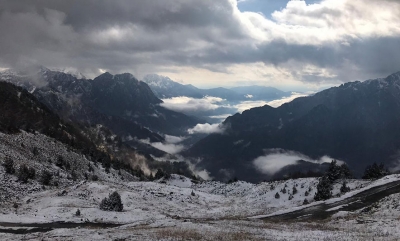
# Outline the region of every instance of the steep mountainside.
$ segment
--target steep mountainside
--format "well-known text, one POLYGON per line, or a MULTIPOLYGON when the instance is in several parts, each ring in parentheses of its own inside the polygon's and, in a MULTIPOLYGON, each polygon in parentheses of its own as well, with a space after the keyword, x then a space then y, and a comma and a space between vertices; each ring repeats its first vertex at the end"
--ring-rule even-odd
POLYGON ((202 98, 203 94, 195 87, 191 85, 185 85, 175 82, 168 77, 160 76, 155 74, 151 74, 144 77, 143 81, 148 84, 154 93, 158 98, 169 98, 182 96, 186 96, 194 98, 202 98))
POLYGON ((96 149, 94 145, 87 137, 83 135, 80 129, 73 125, 61 119, 44 105, 38 101, 35 97, 23 88, 4 82, 0 82, 0 131, 6 133, 17 133, 21 130, 32 131, 36 131, 56 139, 73 147, 80 149, 84 152, 89 153, 89 150, 96 149))
POLYGON ((138 80, 129 74, 112 75, 108 73, 104 73, 93 80, 83 79, 78 79, 73 75, 41 68, 40 70, 28 73, 20 73, 11 71, 7 71, 0 74, 0 79, 20 85, 32 92, 39 100, 63 118, 74 121, 91 125, 96 124, 101 124, 108 127, 114 132, 122 137, 127 136, 131 136, 140 139, 149 139, 152 141, 159 141, 164 139, 158 132, 177 135, 184 132, 189 128, 197 124, 198 120, 179 113, 168 110, 158 105, 163 102, 157 98, 146 84, 138 80))
POLYGON ((251 109, 227 118, 224 123, 226 130, 224 134, 214 134, 205 138, 192 147, 187 153, 188 156, 203 157, 202 164, 216 176, 221 176, 220 169, 227 169, 236 176, 243 179, 255 181, 264 179, 271 176, 257 171, 253 162, 257 157, 263 156, 277 148, 289 151, 296 151, 315 159, 321 158, 326 155, 346 162, 357 176, 363 171, 366 166, 374 162, 383 162, 388 166, 394 165, 400 154, 400 72, 383 79, 370 80, 363 82, 352 82, 320 92, 312 96, 299 98, 278 108, 267 106, 251 109))
MULTIPOLYGON (((99 162, 105 167, 109 166, 112 162, 113 167, 123 168, 134 173, 143 173, 144 170, 148 176, 159 168, 171 173, 181 173, 189 176, 193 174, 185 163, 156 162, 149 154, 161 155, 166 154, 157 149, 153 150, 150 146, 146 146, 142 143, 137 143, 144 147, 138 150, 131 147, 132 143, 135 144, 135 140, 131 137, 132 140, 125 140, 102 125, 84 126, 61 119, 58 115, 54 113, 45 105, 37 100, 37 98, 22 87, 18 87, 10 83, 0 81, 0 132, 4 133, 7 138, 14 138, 8 136, 17 135, 26 136, 31 134, 24 135, 21 131, 37 134, 40 133, 46 138, 63 143, 65 147, 83 156, 90 161, 99 162)), ((26 152, 27 147, 21 145, 19 152, 26 152)), ((0 157, 8 155, 0 151, 0 157)), ((42 149, 43 147, 38 148, 36 145, 36 149, 42 149)))

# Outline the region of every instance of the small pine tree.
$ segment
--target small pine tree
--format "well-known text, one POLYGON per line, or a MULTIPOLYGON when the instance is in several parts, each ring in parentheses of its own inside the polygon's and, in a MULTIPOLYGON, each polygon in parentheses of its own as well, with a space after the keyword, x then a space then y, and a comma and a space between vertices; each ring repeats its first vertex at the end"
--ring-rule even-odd
POLYGON ((98 181, 98 179, 99 179, 97 175, 92 175, 92 181, 98 181))
POLYGON ((115 211, 120 212, 123 210, 123 206, 121 198, 121 196, 116 191, 111 194, 110 194, 108 198, 104 198, 101 202, 99 207, 100 207, 101 210, 106 211, 115 211))
POLYGON ((27 183, 29 178, 29 171, 28 167, 24 164, 22 164, 19 168, 18 176, 18 180, 23 183, 27 183))
POLYGON ((275 198, 278 199, 280 198, 280 196, 278 192, 275 194, 275 198))
POLYGON ((80 210, 78 208, 75 214, 75 215, 79 217, 81 214, 80 210))
POLYGON ((317 186, 317 191, 314 197, 315 200, 317 201, 324 200, 328 199, 332 197, 332 191, 331 193, 332 188, 332 184, 328 176, 324 176, 322 177, 321 177, 317 186))
POLYGON ((305 192, 305 196, 309 196, 309 191, 306 190, 305 192))
POLYGON ((39 152, 37 147, 34 147, 32 151, 32 153, 35 157, 36 156, 40 153, 39 152))
POLYGON ((327 171, 326 170, 326 175, 327 175, 331 183, 339 179, 346 178, 350 178, 352 175, 350 171, 350 170, 346 164, 342 164, 341 166, 338 165, 336 160, 332 160, 332 161, 327 171))
POLYGON ((43 170, 41 174, 41 177, 40 182, 44 185, 49 185, 51 181, 53 176, 49 171, 45 170, 43 170))
POLYGON ((15 173, 14 162, 11 158, 6 158, 3 164, 3 165, 5 169, 6 173, 10 174, 14 174, 15 173))
POLYGON ((349 178, 353 177, 353 176, 349 168, 346 164, 343 164, 339 167, 341 167, 341 178, 349 178))
POLYGON ((340 189, 341 193, 345 193, 350 191, 350 189, 347 185, 346 181, 344 181, 340 189))
POLYGON ((36 171, 33 167, 29 167, 28 170, 28 178, 31 179, 35 179, 36 175, 36 171))
POLYGON ((71 178, 74 182, 75 181, 78 179, 78 175, 74 169, 71 173, 71 178))
POLYGON ((287 190, 286 192, 286 187, 285 187, 280 191, 284 194, 286 194, 287 190))
POLYGON ((309 202, 306 198, 305 200, 304 198, 303 205, 305 205, 309 204, 309 202))
POLYGON ((158 179, 163 178, 163 177, 167 179, 171 177, 170 176, 169 174, 164 172, 163 170, 159 168, 157 171, 157 173, 156 173, 154 178, 157 180, 158 179))
POLYGON ((298 192, 296 187, 294 186, 293 185, 292 194, 294 195, 298 192))
POLYGON ((64 159, 60 154, 60 157, 59 155, 55 164, 57 164, 55 165, 61 168, 63 168, 64 163, 64 159))
POLYGON ((292 194, 290 194, 288 198, 288 200, 292 200, 294 198, 292 194))
POLYGON ((378 179, 383 177, 389 174, 388 170, 385 168, 383 163, 382 163, 379 165, 375 163, 374 162, 371 166, 367 166, 367 167, 362 178, 365 179, 378 179))

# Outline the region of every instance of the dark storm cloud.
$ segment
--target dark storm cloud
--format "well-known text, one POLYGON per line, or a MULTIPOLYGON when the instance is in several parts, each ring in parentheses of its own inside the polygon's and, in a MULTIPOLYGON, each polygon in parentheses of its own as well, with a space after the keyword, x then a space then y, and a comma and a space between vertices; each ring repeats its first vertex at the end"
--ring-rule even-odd
MULTIPOLYGON (((166 67, 185 66, 208 69, 212 71, 229 73, 228 66, 238 64, 249 64, 259 62, 290 70, 293 76, 305 82, 318 82, 335 78, 344 81, 371 76, 382 76, 400 70, 400 60, 399 35, 381 36, 353 37, 349 32, 346 43, 337 40, 316 42, 312 34, 308 37, 311 41, 302 41, 306 37, 299 36, 299 41, 294 41, 285 31, 288 26, 276 24, 272 27, 260 27, 249 24, 249 19, 241 15, 233 2, 229 0, 220 0, 216 1, 158 0, 151 1, 133 0, 101 1, 96 0, 0 0, 0 67, 14 67, 20 65, 39 64, 51 67, 63 68, 70 67, 90 75, 97 74, 100 68, 115 72, 129 71, 150 73, 166 67), (304 73, 303 68, 307 64, 330 70, 336 77, 322 76, 312 72, 304 73), (264 39, 256 37, 258 29, 268 38, 264 39)), ((291 9, 291 14, 278 14, 277 21, 290 22, 310 22, 317 17, 329 24, 340 24, 347 12, 327 7, 309 13, 300 7, 291 9)), ((394 30, 399 23, 393 22, 394 30)), ((400 12, 400 7, 392 10, 400 12)), ((399 2, 386 0, 394 4, 399 2)), ((350 28, 343 25, 343 29, 350 28)))
POLYGON ((49 1, 36 0, 6 1, 1 2, 0 17, 0 31, 7 34, 0 39, 0 46, 1 62, 7 66, 29 62, 37 62, 44 65, 78 65, 84 68, 108 68, 116 71, 149 61, 153 64, 160 65, 168 63, 169 59, 163 59, 162 53, 180 51, 199 50, 197 46, 208 42, 218 45, 226 43, 220 39, 246 39, 247 37, 237 20, 232 17, 232 5, 227 1, 111 1, 96 1, 92 0, 76 1, 61 1, 57 0, 49 1))

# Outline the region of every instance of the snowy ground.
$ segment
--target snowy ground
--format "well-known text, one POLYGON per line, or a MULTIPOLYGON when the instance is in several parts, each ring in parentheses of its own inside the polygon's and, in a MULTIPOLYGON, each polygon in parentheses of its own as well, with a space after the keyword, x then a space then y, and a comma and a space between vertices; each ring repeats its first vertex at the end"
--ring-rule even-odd
MULTIPOLYGON (((306 240, 371 240, 398 240, 400 233, 398 229, 400 213, 399 194, 390 196, 367 211, 359 211, 352 213, 337 213, 331 219, 317 223, 272 223, 246 218, 258 214, 266 214, 295 207, 301 204, 305 197, 303 192, 311 187, 315 190, 316 180, 312 178, 283 181, 270 183, 252 184, 241 182, 226 184, 215 182, 192 183, 189 179, 176 175, 166 182, 131 182, 125 183, 108 181, 88 182, 84 181, 66 188, 63 195, 58 189, 36 192, 28 195, 20 200, 16 209, 9 206, 3 206, 0 222, 33 223, 49 223, 58 221, 73 222, 114 223, 123 225, 119 227, 104 229, 85 228, 77 229, 56 229, 50 232, 20 235, 10 234, 0 234, 1 240, 12 240, 28 238, 50 240, 56 239, 65 240, 166 240, 306 240), (99 201, 115 190, 120 193, 124 204, 124 212, 105 212, 98 209, 99 201), (297 185, 298 191, 292 200, 288 200, 289 194, 280 192, 285 186, 290 190, 297 185), (78 207, 82 213, 80 217, 74 216, 78 207), (279 200, 274 197, 278 190, 282 195, 279 200)), ((354 180, 349 182, 354 189, 364 187, 374 186, 375 182, 354 180)), ((389 180, 398 180, 399 176, 394 176, 389 180)), ((309 194, 310 202, 313 194, 309 194)))
MULTIPOLYGON (((105 173, 103 169, 59 143, 39 134, 22 133, 21 135, 10 136, 0 134, 0 159, 12 155, 17 165, 25 163, 39 169, 46 169, 60 173, 58 177, 59 187, 49 186, 44 189, 35 179, 26 184, 21 184, 14 175, 4 174, 4 168, 0 166, 0 180, 2 184, 0 191, 0 229, 18 229, 7 227, 5 223, 48 223, 61 222, 84 223, 107 223, 118 224, 122 226, 110 228, 89 227, 85 228, 58 228, 48 232, 40 232, 24 234, 16 234, 0 233, 0 240, 191 240, 400 240, 400 194, 391 195, 368 208, 351 212, 338 212, 333 217, 321 222, 270 222, 248 217, 279 213, 304 207, 303 203, 305 198, 314 205, 313 198, 318 180, 310 178, 254 184, 239 181, 231 184, 216 182, 195 182, 178 175, 172 175, 171 179, 154 182, 139 182, 125 177, 123 181, 115 170, 111 169, 109 173, 105 173), (99 182, 81 179, 74 181, 68 178, 68 173, 54 164, 59 154, 76 165, 78 174, 83 176, 89 164, 93 166, 93 172, 99 176, 99 182), (114 191, 118 191, 121 195, 124 206, 124 212, 106 212, 99 209, 100 201, 114 191), (39 156, 31 153, 32 144, 41 148, 39 156), (78 208, 81 212, 80 216, 75 215, 78 208), (274 196, 279 193, 279 199, 274 196)), ((394 181, 400 180, 400 175, 392 175, 376 181, 348 180, 348 185, 352 191, 345 196, 350 196, 372 187, 394 181)), ((341 182, 334 185, 333 194, 338 197, 327 202, 342 200, 339 190, 341 182)))

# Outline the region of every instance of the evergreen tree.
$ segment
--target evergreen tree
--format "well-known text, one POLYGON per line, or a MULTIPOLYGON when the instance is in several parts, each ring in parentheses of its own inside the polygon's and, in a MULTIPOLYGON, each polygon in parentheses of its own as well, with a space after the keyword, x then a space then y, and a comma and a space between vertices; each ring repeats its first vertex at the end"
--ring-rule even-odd
POLYGON ((49 185, 51 180, 52 180, 53 175, 48 171, 47 170, 43 170, 41 174, 41 177, 40 182, 44 185, 49 185))
POLYGON ((332 183, 337 180, 340 179, 346 178, 350 178, 352 175, 350 171, 350 170, 346 164, 342 164, 341 166, 338 165, 336 160, 332 160, 328 169, 326 172, 326 174, 331 182, 332 183))
POLYGON ((365 179, 378 179, 385 176, 389 174, 388 170, 384 167, 383 163, 382 163, 379 165, 375 163, 374 162, 371 166, 367 166, 367 167, 362 178, 365 179))
POLYGON ((322 177, 321 177, 317 186, 317 191, 314 197, 315 200, 317 201, 324 200, 328 199, 332 197, 332 191, 331 193, 332 188, 332 184, 328 176, 324 176, 322 177))
POLYGON ((18 178, 18 180, 22 182, 23 183, 27 183, 30 175, 29 176, 30 169, 29 171, 28 167, 24 164, 19 167, 18 178))
POLYGON ((292 194, 294 195, 298 192, 296 187, 294 186, 293 185, 292 194))
POLYGON ((111 194, 110 194, 108 198, 107 197, 102 200, 99 207, 100 207, 101 210, 106 211, 115 211, 120 212, 123 210, 123 206, 121 198, 121 196, 116 191, 111 194))
POLYGON ((353 177, 353 176, 349 168, 346 164, 343 164, 339 167, 341 167, 341 178, 349 178, 353 177))
POLYGON ((6 173, 10 174, 14 174, 15 173, 14 162, 11 158, 6 158, 3 164, 3 165, 5 169, 6 173))
POLYGON ((36 147, 34 147, 32 151, 33 155, 36 156, 39 154, 38 148, 36 147))
POLYGON ((350 191, 350 189, 347 185, 346 181, 344 181, 340 189, 341 193, 345 193, 350 191))
POLYGON ((31 179, 35 179, 36 175, 36 171, 33 167, 29 167, 28 170, 28 178, 31 179))
POLYGON ((157 180, 158 179, 163 178, 161 177, 169 178, 170 176, 169 174, 164 172, 163 170, 159 168, 157 171, 157 173, 156 173, 154 178, 157 180))
POLYGON ((278 192, 275 194, 275 198, 278 199, 280 198, 280 196, 278 192))

